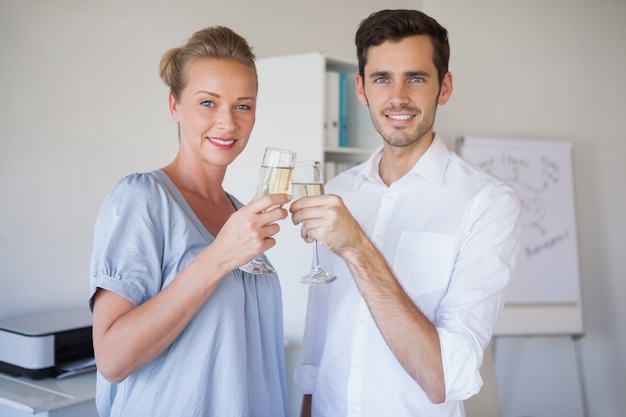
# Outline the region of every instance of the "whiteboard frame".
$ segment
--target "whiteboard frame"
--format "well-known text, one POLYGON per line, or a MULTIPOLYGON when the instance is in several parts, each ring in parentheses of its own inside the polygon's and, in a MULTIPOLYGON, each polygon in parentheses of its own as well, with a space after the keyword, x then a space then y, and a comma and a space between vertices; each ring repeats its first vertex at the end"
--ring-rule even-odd
POLYGON ((506 304, 500 316, 492 336, 540 336, 577 335, 582 336, 584 332, 581 303, 573 303, 571 304, 548 304, 544 305, 532 304, 506 304))

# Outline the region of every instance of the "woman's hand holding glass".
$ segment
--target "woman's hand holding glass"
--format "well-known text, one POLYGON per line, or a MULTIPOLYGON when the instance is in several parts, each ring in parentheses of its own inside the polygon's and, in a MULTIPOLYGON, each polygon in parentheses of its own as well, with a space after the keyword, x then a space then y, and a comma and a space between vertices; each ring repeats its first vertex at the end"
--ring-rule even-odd
MULTIPOLYGON (((292 151, 281 149, 268 147, 265 151, 258 179, 255 200, 259 200, 268 195, 285 194, 289 194, 291 188, 293 168, 295 162, 296 154, 292 151)), ((241 270, 251 273, 261 275, 275 272, 271 266, 265 263, 263 258, 260 254, 251 261, 240 267, 241 270)), ((264 212, 269 212, 273 208, 279 207, 282 204, 276 204, 260 210, 264 212)), ((270 223, 265 223, 269 227, 273 226, 278 228, 278 225, 273 225, 270 223)), ((256 201, 248 205, 252 206, 256 201)))

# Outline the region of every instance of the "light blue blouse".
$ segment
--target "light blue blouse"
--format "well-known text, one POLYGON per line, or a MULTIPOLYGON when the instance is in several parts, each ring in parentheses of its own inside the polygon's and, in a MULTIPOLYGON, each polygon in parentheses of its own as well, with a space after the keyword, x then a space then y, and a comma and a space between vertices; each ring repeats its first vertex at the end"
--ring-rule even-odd
MULTIPOLYGON (((131 416, 166 416, 207 417, 211 416, 274 417, 289 415, 285 365, 281 293, 278 276, 257 276, 234 270, 228 274, 180 335, 162 354, 118 384, 111 384, 98 373, 96 400, 98 411, 102 417, 131 416)), ((128 299, 138 306, 154 296, 172 281, 183 268, 215 239, 201 223, 178 190, 164 172, 157 170, 145 173, 128 175, 116 184, 104 202, 96 222, 90 277, 90 306, 97 287, 110 290, 128 299)), ((237 208, 242 204, 231 197, 237 208)))

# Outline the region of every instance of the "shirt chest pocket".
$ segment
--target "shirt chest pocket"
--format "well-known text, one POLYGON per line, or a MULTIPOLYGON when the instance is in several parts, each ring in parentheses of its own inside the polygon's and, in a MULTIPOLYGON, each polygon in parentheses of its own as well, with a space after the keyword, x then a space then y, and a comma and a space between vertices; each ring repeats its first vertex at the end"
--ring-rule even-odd
POLYGON ((394 263, 394 271, 404 287, 409 293, 417 295, 439 291, 448 287, 453 258, 454 236, 436 233, 425 232, 403 231, 400 237, 394 263))

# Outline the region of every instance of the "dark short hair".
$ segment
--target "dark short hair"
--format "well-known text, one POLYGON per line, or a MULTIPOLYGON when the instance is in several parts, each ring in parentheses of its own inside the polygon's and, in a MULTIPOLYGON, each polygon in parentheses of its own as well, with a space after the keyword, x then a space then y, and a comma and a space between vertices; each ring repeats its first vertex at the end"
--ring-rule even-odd
POLYGON ((367 62, 369 48, 380 45, 386 41, 399 41, 407 37, 418 35, 426 35, 431 39, 434 49, 433 62, 437 70, 440 85, 448 69, 450 50, 447 30, 434 19, 420 11, 414 10, 398 9, 400 10, 383 10, 373 13, 361 22, 355 36, 359 74, 364 77, 364 68, 367 62))

